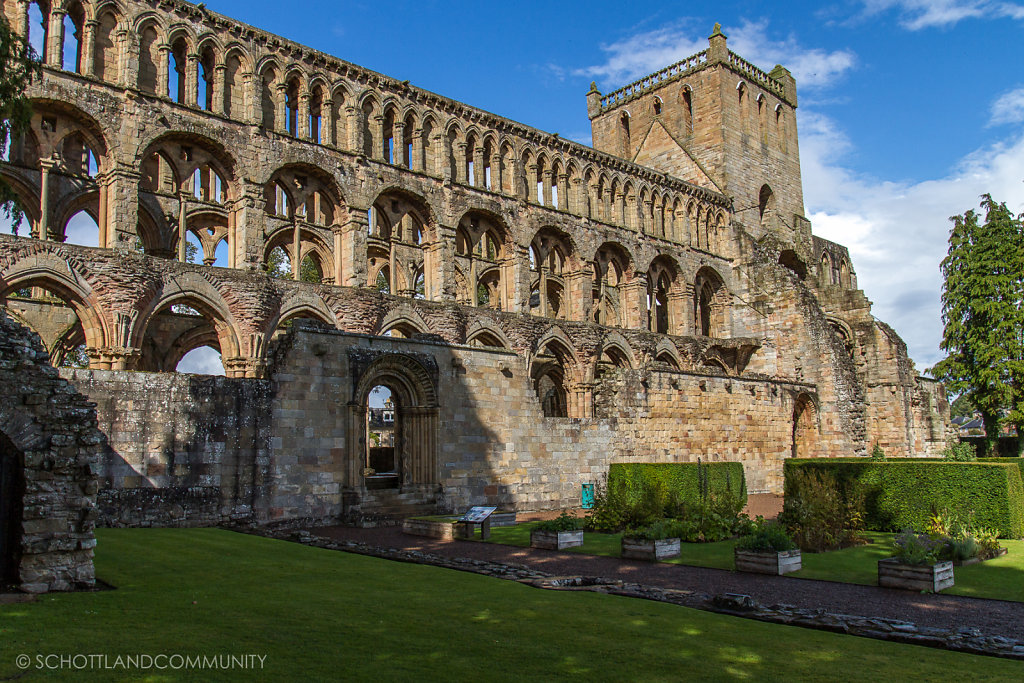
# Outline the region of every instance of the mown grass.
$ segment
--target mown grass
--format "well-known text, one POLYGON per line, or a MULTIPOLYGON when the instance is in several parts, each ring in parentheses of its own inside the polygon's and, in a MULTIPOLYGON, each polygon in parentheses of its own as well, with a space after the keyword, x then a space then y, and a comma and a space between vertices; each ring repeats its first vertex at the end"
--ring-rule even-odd
POLYGON ((431 567, 387 561, 210 529, 134 529, 98 531, 97 572, 118 590, 45 596, 37 602, 0 606, 0 680, 24 674, 14 663, 16 654, 265 654, 264 670, 204 671, 126 671, 92 670, 26 673, 22 679, 187 681, 191 680, 550 680, 554 679, 647 680, 834 680, 838 674, 845 680, 1007 680, 1019 678, 1024 670, 1020 663, 744 620, 647 601, 591 593, 543 591, 507 581, 431 567))
MULTIPOLYGON (((803 569, 787 576, 866 585, 877 585, 877 560, 892 556, 893 533, 864 532, 870 543, 832 552, 802 554, 803 569)), ((1024 602, 1024 541, 1003 539, 1002 544, 1010 550, 1005 556, 974 565, 955 568, 955 586, 942 592, 985 598, 1024 602)), ((670 563, 730 570, 734 569, 733 554, 735 539, 713 543, 683 543, 681 556, 665 561, 670 563)), ((603 534, 588 532, 584 534, 584 545, 566 551, 619 558, 621 534, 603 534)), ((529 532, 537 523, 531 522, 509 527, 493 528, 490 542, 529 547, 529 532)))

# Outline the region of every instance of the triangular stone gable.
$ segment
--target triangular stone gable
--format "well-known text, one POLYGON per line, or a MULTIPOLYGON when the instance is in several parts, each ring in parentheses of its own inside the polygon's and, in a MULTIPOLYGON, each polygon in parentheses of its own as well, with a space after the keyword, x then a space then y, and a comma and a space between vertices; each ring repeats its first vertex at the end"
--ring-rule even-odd
POLYGON ((691 156, 669 132, 659 120, 655 120, 651 125, 633 160, 637 164, 659 170, 676 177, 710 189, 718 189, 717 185, 700 167, 691 156))

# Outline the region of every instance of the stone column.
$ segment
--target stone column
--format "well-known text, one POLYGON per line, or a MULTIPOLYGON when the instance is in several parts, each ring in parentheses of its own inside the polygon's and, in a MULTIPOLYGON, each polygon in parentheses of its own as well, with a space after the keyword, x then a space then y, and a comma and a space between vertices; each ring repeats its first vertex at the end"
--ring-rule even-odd
POLYGON ((97 222, 99 235, 98 238, 98 246, 102 248, 109 248, 109 243, 108 228, 109 224, 108 217, 107 186, 105 177, 100 176, 96 178, 98 185, 98 192, 99 196, 97 222))
POLYGON ((426 171, 424 161, 423 128, 415 128, 412 132, 412 159, 410 162, 410 169, 421 172, 426 171))
POLYGON ((171 50, 171 45, 164 43, 159 43, 157 47, 160 57, 160 63, 157 65, 156 86, 157 95, 163 97, 169 97, 169 78, 168 67, 171 50))
POLYGON ((548 317, 547 277, 548 268, 545 262, 539 264, 538 272, 539 310, 540 317, 548 317))
POLYGON ((300 278, 301 262, 302 257, 301 244, 301 238, 300 223, 297 218, 293 218, 292 253, 291 265, 292 279, 297 282, 300 278))
POLYGON ((50 205, 49 198, 50 172, 56 162, 52 159, 43 159, 40 162, 41 173, 40 178, 40 217, 37 238, 43 240, 48 240, 51 238, 50 233, 50 205))
POLYGON ((236 267, 252 269, 257 269, 262 265, 265 234, 265 222, 263 186, 241 177, 237 182, 234 206, 236 249, 236 267))
POLYGON ((321 116, 321 129, 320 134, 321 144, 335 146, 339 144, 335 139, 335 129, 336 125, 334 117, 335 110, 333 105, 333 101, 329 96, 326 101, 322 100, 320 104, 321 116))
POLYGON ((373 116, 371 131, 374 144, 370 156, 377 159, 386 160, 383 147, 384 116, 380 114, 373 116))
POLYGON ((298 94, 296 137, 303 139, 311 139, 310 120, 310 102, 311 96, 309 92, 304 90, 298 94))
POLYGON ((55 68, 63 68, 63 57, 64 25, 63 21, 66 14, 66 10, 60 7, 52 8, 48 19, 47 44, 44 49, 45 51, 45 58, 44 63, 48 66, 55 68))
MULTIPOLYGON (((137 85, 137 68, 135 78, 131 80, 127 80, 128 64, 132 56, 130 38, 131 34, 126 30, 121 29, 115 32, 113 43, 113 47, 117 56, 117 71, 109 81, 116 85, 137 85)), ((137 58, 138 52, 136 49, 135 60, 136 65, 138 62, 137 58)))
POLYGON ((541 203, 545 206, 553 206, 552 195, 552 179, 553 173, 550 168, 545 168, 542 174, 542 192, 541 203))
POLYGON ((619 323, 624 327, 631 329, 649 329, 649 308, 647 300, 647 273, 635 273, 630 281, 620 286, 620 306, 623 320, 619 323))
POLYGON ((566 319, 576 321, 589 321, 593 303, 593 280, 594 274, 592 264, 588 263, 579 270, 564 275, 566 291, 564 295, 564 306, 566 310, 566 319))
POLYGON ((486 174, 484 158, 484 147, 478 146, 473 149, 474 177, 474 186, 481 188, 486 188, 486 174))
POLYGON ((491 162, 491 190, 498 193, 503 193, 502 170, 502 162, 500 152, 494 152, 491 157, 490 164, 491 162))
POLYGON ((464 185, 468 184, 466 156, 467 143, 464 141, 458 141, 453 152, 455 167, 452 171, 452 175, 453 181, 464 185))
POLYGON ((220 115, 224 115, 224 103, 226 95, 226 74, 227 68, 225 64, 220 63, 215 66, 213 80, 213 85, 212 104, 211 111, 216 114, 220 115))
POLYGON ((183 263, 187 262, 186 246, 187 236, 187 218, 186 214, 187 208, 186 200, 187 194, 183 191, 179 190, 178 200, 179 199, 178 229, 177 240, 177 255, 178 261, 183 263))
POLYGON ((366 211, 350 206, 348 220, 341 228, 340 271, 343 275, 342 285, 351 287, 367 285, 366 260, 366 244, 368 221, 366 211))
POLYGON ((572 196, 569 184, 569 178, 567 173, 559 173, 557 177, 559 190, 558 201, 558 209, 563 211, 570 212, 572 205, 572 196))
POLYGON ((286 94, 287 85, 284 82, 274 85, 274 105, 276 125, 276 132, 288 133, 288 124, 286 94))
POLYGON ((95 74, 94 62, 95 54, 95 31, 99 21, 93 20, 86 20, 84 23, 82 40, 80 41, 83 65, 82 68, 83 74, 92 78, 95 74))
POLYGON ((393 163, 397 166, 411 166, 411 163, 406 158, 406 145, 405 138, 406 128, 404 123, 396 121, 393 125, 392 131, 393 151, 393 163))
POLYGON ((348 139, 347 143, 349 150, 358 153, 362 153, 363 149, 362 144, 362 127, 359 120, 358 111, 354 106, 347 106, 345 109, 347 121, 347 127, 348 139))
POLYGON ((138 235, 139 184, 140 176, 137 170, 125 165, 117 165, 106 174, 105 184, 106 218, 106 235, 108 248, 127 250, 134 250, 138 235))
POLYGON ((687 295, 685 287, 675 287, 668 294, 667 300, 668 310, 668 334, 675 335, 680 335, 689 334, 684 323, 686 319, 687 303, 687 295))
POLYGON ((343 273, 344 269, 343 259, 342 257, 344 245, 343 241, 344 235, 342 226, 335 224, 331 228, 333 236, 333 252, 334 284, 338 286, 344 286, 345 282, 343 273))
POLYGON ((198 101, 198 95, 199 91, 198 84, 198 77, 199 55, 195 53, 189 53, 186 57, 185 84, 185 95, 186 99, 185 104, 191 107, 203 108, 198 101))

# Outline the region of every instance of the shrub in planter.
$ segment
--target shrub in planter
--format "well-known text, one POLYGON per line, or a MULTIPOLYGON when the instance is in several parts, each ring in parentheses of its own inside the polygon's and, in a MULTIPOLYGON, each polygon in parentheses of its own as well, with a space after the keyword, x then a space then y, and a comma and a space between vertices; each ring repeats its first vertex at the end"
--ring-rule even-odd
POLYGON ((996 531, 976 526, 973 521, 973 514, 962 515, 948 509, 931 514, 927 528, 928 535, 933 539, 938 541, 944 546, 940 552, 940 559, 948 559, 958 564, 974 561, 980 561, 994 558, 1007 552, 1001 546, 996 531))
POLYGON ((640 559, 654 561, 675 557, 681 555, 680 532, 680 524, 674 520, 661 520, 645 527, 637 529, 629 529, 624 532, 621 541, 621 557, 628 559, 640 559))
POLYGON ((531 532, 531 547, 560 550, 567 548, 581 546, 583 542, 582 520, 563 512, 559 517, 539 523, 531 532))
POLYGON ((802 563, 801 553, 795 542, 781 525, 777 524, 763 525, 752 533, 740 538, 734 549, 734 561, 736 570, 780 575, 801 569, 802 563))
POLYGON ((944 544, 926 534, 918 534, 908 530, 898 535, 894 542, 895 556, 878 561, 878 582, 880 586, 922 591, 939 591, 954 585, 953 562, 937 560, 944 544))

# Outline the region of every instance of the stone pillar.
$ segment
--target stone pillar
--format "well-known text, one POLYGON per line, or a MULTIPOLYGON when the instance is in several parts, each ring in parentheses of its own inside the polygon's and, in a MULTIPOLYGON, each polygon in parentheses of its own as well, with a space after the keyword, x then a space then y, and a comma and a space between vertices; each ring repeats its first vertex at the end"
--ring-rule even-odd
POLYGON ((327 101, 321 100, 320 104, 321 118, 321 127, 320 136, 321 144, 333 146, 338 145, 339 141, 335 141, 335 131, 336 125, 334 117, 335 111, 332 100, 328 97, 327 101))
POLYGON ((550 168, 545 168, 542 174, 542 190, 541 203, 545 206, 553 206, 552 195, 552 179, 553 173, 550 168))
POLYGON ((226 96, 226 74, 227 68, 225 64, 220 63, 215 66, 213 80, 213 85, 212 104, 211 111, 216 114, 220 115, 224 115, 224 103, 226 96))
POLYGON ((40 217, 37 238, 42 240, 46 240, 50 239, 50 204, 49 200, 50 170, 55 166, 55 161, 51 159, 44 159, 40 161, 41 174, 40 177, 40 217))
POLYGON ((333 252, 334 284, 338 286, 344 286, 345 283, 343 275, 344 266, 342 257, 344 245, 343 240, 344 236, 342 226, 336 224, 331 227, 333 238, 333 252))
POLYGON ((486 188, 486 176, 484 154, 484 147, 478 146, 473 149, 474 179, 474 186, 481 188, 486 188))
POLYGON ((274 107, 277 132, 288 132, 287 101, 286 93, 287 85, 282 82, 274 85, 274 107))
POLYGON ((406 129, 405 124, 396 121, 393 126, 392 130, 393 150, 394 148, 393 161, 396 166, 411 167, 411 163, 406 157, 406 143, 405 139, 406 129))
POLYGON ((569 177, 567 173, 559 173, 557 177, 558 185, 558 209, 564 211, 571 212, 572 198, 569 182, 569 177))
POLYGON ((410 162, 410 169, 421 172, 426 171, 424 161, 423 128, 417 128, 412 131, 412 159, 410 162))
POLYGON ((293 218, 292 253, 291 265, 292 279, 297 282, 300 278, 301 262, 302 257, 301 246, 301 234, 300 223, 297 218, 293 218))
POLYGON ((452 177, 453 181, 464 185, 468 184, 466 156, 467 143, 464 141, 458 141, 453 152, 455 167, 452 171, 452 177))
POLYGON ((187 218, 186 213, 187 209, 186 198, 186 192, 179 190, 179 209, 177 239, 177 257, 178 261, 183 263, 187 262, 186 246, 187 236, 187 218))
POLYGON ((236 267, 257 269, 261 266, 263 259, 265 228, 265 221, 263 187, 246 179, 238 179, 234 206, 236 249, 236 267))
POLYGON ((138 198, 140 174, 129 166, 117 165, 106 174, 105 187, 107 248, 134 250, 138 235, 137 231, 139 203, 138 198))
POLYGON ((366 211, 350 206, 348 221, 341 228, 340 270, 343 275, 342 285, 353 287, 366 285, 366 244, 368 220, 366 211))
POLYGON ((623 319, 619 322, 623 327, 631 329, 649 329, 649 308, 647 300, 647 273, 635 273, 630 281, 620 286, 620 307, 623 319))
POLYGON ((525 192, 524 199, 537 203, 543 203, 541 198, 537 197, 537 180, 538 166, 535 162, 527 166, 524 187, 525 192))
POLYGON ((548 268, 545 262, 539 263, 538 274, 539 308, 539 315, 542 317, 548 317, 547 277, 548 268))
POLYGON ((52 8, 48 19, 47 40, 47 44, 44 49, 45 53, 44 63, 48 66, 55 68, 63 68, 63 55, 64 25, 63 21, 66 14, 66 10, 60 7, 52 8))
POLYGON ((380 114, 373 116, 371 124, 371 131, 374 143, 370 156, 373 158, 386 160, 384 153, 383 144, 384 116, 380 114))
POLYGON ((311 139, 310 120, 310 102, 311 96, 309 92, 304 90, 298 94, 296 137, 303 139, 311 139))
POLYGON ((686 289, 682 287, 674 287, 668 294, 667 300, 668 310, 668 334, 675 335, 680 335, 689 334, 685 325, 687 306, 687 296, 686 289))
POLYGON ((454 273, 454 257, 455 227, 436 225, 433 241, 424 246, 424 259, 425 295, 428 300, 438 301, 445 300, 454 300, 456 296, 456 287, 454 273))
POLYGON ((91 77, 95 76, 95 32, 98 25, 98 21, 92 19, 84 22, 82 41, 80 41, 83 65, 82 67, 83 75, 91 77))
POLYGON ((363 149, 362 144, 362 127, 359 120, 358 111, 354 106, 347 106, 345 109, 347 121, 347 127, 348 138, 347 145, 350 150, 357 153, 362 153, 363 149))
POLYGON ((593 303, 593 282, 594 274, 592 264, 588 263, 579 270, 563 275, 566 288, 563 305, 566 310, 566 319, 576 321, 589 321, 593 303))
POLYGON ((500 152, 495 151, 492 155, 490 160, 491 166, 491 190, 498 193, 503 193, 502 168, 502 162, 500 152))
MULTIPOLYGON (((137 85, 137 78, 127 82, 126 77, 128 66, 127 62, 131 59, 131 55, 130 35, 128 31, 122 29, 115 32, 113 42, 113 48, 117 56, 117 69, 113 77, 108 76, 109 82, 118 85, 137 85)), ((135 63, 137 64, 137 49, 135 63)))
POLYGON ((98 238, 98 246, 101 248, 109 248, 109 240, 108 229, 109 223, 108 218, 107 185, 105 177, 100 176, 96 178, 98 185, 98 192, 99 196, 97 222, 99 235, 98 238))
POLYGON ((189 53, 186 57, 185 84, 185 95, 186 99, 185 104, 191 107, 203 108, 198 101, 198 77, 199 55, 195 53, 189 53))
POLYGON ((160 43, 157 47, 160 57, 160 63, 156 65, 157 69, 156 88, 158 96, 165 97, 169 97, 169 62, 171 50, 171 45, 164 43, 160 43))

